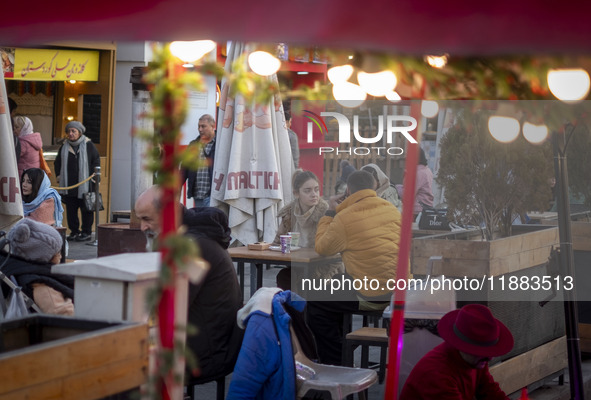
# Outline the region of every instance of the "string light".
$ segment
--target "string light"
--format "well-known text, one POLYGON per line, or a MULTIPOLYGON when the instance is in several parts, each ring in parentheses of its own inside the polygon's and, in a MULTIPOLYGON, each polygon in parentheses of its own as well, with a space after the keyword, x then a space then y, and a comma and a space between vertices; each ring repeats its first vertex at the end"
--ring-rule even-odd
POLYGON ((584 69, 550 69, 547 75, 548 86, 553 95, 560 100, 567 102, 575 102, 584 99, 587 95, 589 91, 591 82, 589 75, 584 69))
POLYGON ((200 59, 206 54, 215 49, 216 43, 210 40, 199 40, 195 41, 175 41, 170 44, 170 50, 172 54, 186 63, 193 63, 200 59))
POLYGON ((437 102, 436 101, 424 100, 421 104, 421 113, 424 117, 428 118, 432 118, 436 116, 439 111, 439 107, 437 102))
POLYGON ((441 68, 445 67, 448 61, 448 56, 446 55, 437 56, 431 55, 425 56, 426 61, 431 67, 440 69, 441 68))
POLYGON ((391 102, 397 102, 401 100, 401 96, 395 91, 390 91, 392 92, 386 93, 385 97, 391 102))
POLYGON ((523 126, 523 135, 526 140, 533 144, 539 144, 545 141, 548 136, 548 127, 545 125, 535 125, 529 122, 525 122, 523 126))
POLYGON ((508 143, 514 141, 518 136, 520 132, 520 127, 519 122, 516 118, 501 116, 491 116, 488 121, 488 127, 489 131, 494 138, 499 142, 508 143))
POLYGON ((348 82, 342 82, 334 85, 333 88, 333 95, 336 101, 343 106, 349 108, 354 108, 360 106, 365 100, 367 96, 366 92, 358 85, 348 82))
POLYGON ((367 94, 377 97, 385 96, 386 94, 391 92, 395 89, 397 82, 396 75, 390 69, 375 73, 368 73, 361 71, 357 74, 359 84, 367 94))
POLYGON ((353 67, 350 65, 340 65, 342 66, 337 66, 330 68, 327 72, 328 78, 331 83, 336 84, 342 82, 346 82, 351 76, 353 72, 353 67))
POLYGON ((253 72, 259 75, 264 76, 268 76, 273 74, 277 72, 281 65, 281 61, 269 53, 264 51, 255 51, 248 56, 248 63, 253 72))

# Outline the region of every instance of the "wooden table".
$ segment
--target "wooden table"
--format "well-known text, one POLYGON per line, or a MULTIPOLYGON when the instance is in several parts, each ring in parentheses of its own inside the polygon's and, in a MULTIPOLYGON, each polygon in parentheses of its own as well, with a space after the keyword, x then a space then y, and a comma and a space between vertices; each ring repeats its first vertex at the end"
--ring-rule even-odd
POLYGON ((311 248, 304 248, 284 254, 279 251, 267 250, 251 250, 246 246, 229 248, 228 251, 233 261, 238 263, 238 271, 240 284, 242 292, 244 293, 244 263, 253 263, 256 267, 256 274, 251 270, 250 278, 251 286, 250 295, 252 296, 259 288, 263 286, 263 265, 301 266, 305 269, 318 263, 323 263, 340 260, 340 255, 328 256, 322 256, 317 253, 311 248))

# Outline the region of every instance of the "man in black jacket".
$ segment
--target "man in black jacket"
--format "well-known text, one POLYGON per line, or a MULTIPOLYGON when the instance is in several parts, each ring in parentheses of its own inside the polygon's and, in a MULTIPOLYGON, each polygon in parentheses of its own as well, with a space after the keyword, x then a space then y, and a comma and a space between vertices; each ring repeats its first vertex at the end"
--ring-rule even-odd
MULTIPOLYGON (((231 231, 228 225, 227 216, 219 209, 210 207, 187 209, 182 207, 183 223, 187 229, 186 234, 194 238, 199 247, 201 256, 210 266, 205 279, 198 285, 189 284, 188 311, 188 322, 198 329, 197 335, 187 336, 187 346, 197 358, 201 373, 196 377, 188 373, 185 384, 204 383, 226 375, 232 372, 241 346, 243 332, 238 326, 236 320, 237 311, 242 307, 242 295, 235 270, 231 258, 226 250, 229 245, 231 231)), ((160 229, 160 191, 157 186, 153 186, 139 196, 135 204, 135 212, 141 222, 141 228, 149 238, 159 235, 160 229)))
POLYGON ((187 197, 194 199, 195 207, 209 207, 210 203, 211 189, 213 174, 213 165, 215 157, 215 128, 215 120, 210 114, 205 114, 200 117, 198 124, 199 136, 194 140, 190 142, 189 146, 200 146, 199 156, 203 166, 196 170, 183 170, 182 182, 187 181, 187 197))

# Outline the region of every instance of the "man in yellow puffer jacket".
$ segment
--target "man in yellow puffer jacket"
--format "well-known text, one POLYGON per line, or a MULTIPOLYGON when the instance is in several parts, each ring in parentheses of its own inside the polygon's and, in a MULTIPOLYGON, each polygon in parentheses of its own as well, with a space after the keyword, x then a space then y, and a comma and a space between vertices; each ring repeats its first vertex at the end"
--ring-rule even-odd
POLYGON ((325 216, 320 219, 317 230, 315 245, 316 252, 325 256, 341 253, 346 272, 343 276, 334 275, 331 288, 340 287, 339 296, 347 291, 349 301, 342 301, 342 296, 322 299, 326 301, 309 301, 307 314, 309 324, 315 336, 321 363, 340 365, 342 360, 343 314, 354 312, 360 310, 382 310, 388 305, 392 292, 388 287, 388 281, 395 282, 401 223, 401 215, 397 208, 387 201, 378 197, 374 189, 374 179, 367 171, 356 171, 349 176, 347 183, 348 197, 331 198, 325 216), (346 290, 346 284, 350 283, 354 289, 346 290))

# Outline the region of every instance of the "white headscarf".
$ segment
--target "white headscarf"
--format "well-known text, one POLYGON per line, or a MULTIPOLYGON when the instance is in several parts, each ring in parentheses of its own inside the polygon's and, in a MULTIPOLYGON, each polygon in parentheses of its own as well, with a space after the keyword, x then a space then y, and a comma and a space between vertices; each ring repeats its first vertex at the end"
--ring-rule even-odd
POLYGON ((33 133, 33 126, 32 122, 28 117, 22 116, 18 116, 16 117, 15 118, 15 126, 21 126, 20 130, 17 132, 19 137, 22 137, 33 133))

